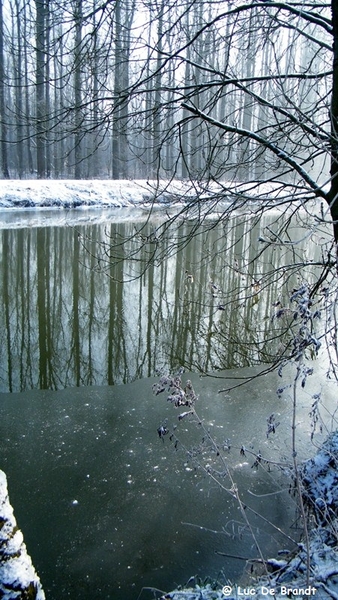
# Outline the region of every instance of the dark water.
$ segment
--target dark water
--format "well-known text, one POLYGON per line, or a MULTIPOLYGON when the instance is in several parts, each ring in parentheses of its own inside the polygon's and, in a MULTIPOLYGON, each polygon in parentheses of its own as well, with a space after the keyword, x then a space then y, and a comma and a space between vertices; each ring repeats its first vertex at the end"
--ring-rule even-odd
MULTIPOLYGON (((161 397, 152 396, 151 387, 157 369, 169 370, 183 364, 195 369, 240 368, 230 377, 246 375, 245 367, 267 360, 275 342, 265 342, 276 322, 271 319, 275 299, 293 287, 292 277, 284 281, 281 265, 300 260, 307 251, 315 257, 316 246, 310 247, 307 237, 292 255, 278 244, 252 266, 259 239, 268 222, 255 223, 238 215, 230 226, 206 224, 191 243, 184 243, 193 224, 182 223, 161 244, 156 258, 147 242, 139 252, 135 250, 139 237, 153 232, 153 222, 139 230, 139 223, 123 222, 100 225, 6 229, 0 231, 0 466, 8 476, 10 497, 20 527, 49 599, 91 600, 95 598, 131 600, 155 597, 141 588, 151 586, 167 592, 193 575, 235 580, 242 572, 245 561, 227 556, 257 557, 254 533, 266 556, 294 543, 266 522, 270 521, 297 539, 295 504, 289 493, 288 471, 253 467, 255 451, 284 462, 290 461, 290 397, 278 400, 274 390, 282 384, 275 374, 258 379, 248 387, 236 389, 229 397, 217 391, 225 385, 216 379, 192 377, 199 397, 198 410, 203 427, 184 418, 179 424, 177 450, 167 435, 163 442, 157 435, 158 426, 177 424, 177 411, 161 397), (244 502, 266 518, 265 522, 249 510, 251 532, 242 517, 231 491, 233 483, 228 477, 210 477, 210 469, 223 470, 219 459, 202 440, 207 434, 232 449, 221 453, 231 472, 244 502), (281 423, 274 436, 266 437, 267 420, 273 412, 281 423), (105 260, 106 242, 117 245, 108 264, 105 260), (259 285, 271 273, 277 273, 271 286, 259 285), (122 248, 116 241, 129 238, 122 248), (227 309, 218 309, 227 297, 227 309), (179 252, 170 254, 173 242, 179 252)), ((309 407, 314 393, 323 391, 318 377, 312 387, 302 391, 297 426, 300 457, 309 451, 309 407)), ((297 223, 292 233, 301 238, 297 223)))
MULTIPOLYGON (((34 563, 41 577, 47 598, 81 600, 100 598, 120 600, 136 600, 144 586, 153 586, 167 592, 193 575, 217 577, 222 580, 239 578, 245 561, 218 555, 216 551, 248 558, 258 556, 254 541, 234 499, 196 465, 212 465, 217 468, 217 458, 209 449, 196 455, 196 461, 189 460, 183 446, 188 449, 201 447, 201 427, 183 419, 176 430, 180 441, 176 450, 167 436, 163 442, 157 435, 157 428, 164 422, 170 429, 177 420, 177 410, 161 396, 155 397, 151 394, 152 378, 131 384, 108 387, 71 388, 60 391, 31 391, 24 394, 2 394, 0 408, 0 464, 7 474, 11 501, 34 563)), ((221 382, 193 377, 194 386, 199 395, 197 410, 206 427, 217 442, 226 441, 233 447, 224 456, 238 487, 242 500, 293 538, 297 538, 295 503, 288 491, 290 480, 276 469, 253 468, 254 458, 247 450, 245 456, 240 453, 241 446, 277 460, 290 460, 290 407, 288 401, 279 401, 274 393, 278 383, 274 374, 252 383, 249 390, 233 392, 231 399, 217 393, 221 382), (266 420, 273 411, 281 423, 274 436, 266 437, 266 420)), ((293 543, 247 509, 247 515, 265 555, 272 555, 280 548, 292 548, 293 543)), ((309 443, 309 410, 302 408, 300 457, 309 443)), ((232 486, 227 476, 218 480, 227 490, 232 486)), ((141 598, 153 598, 152 594, 143 591, 141 598)), ((231 375, 244 375, 241 370, 231 375)))

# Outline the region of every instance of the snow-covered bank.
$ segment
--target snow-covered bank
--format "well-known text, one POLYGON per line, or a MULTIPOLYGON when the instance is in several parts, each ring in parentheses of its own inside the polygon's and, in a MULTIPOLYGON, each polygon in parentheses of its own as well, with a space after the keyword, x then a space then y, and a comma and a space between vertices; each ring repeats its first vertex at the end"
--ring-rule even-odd
POLYGON ((131 219, 144 219, 145 213, 152 206, 156 208, 171 208, 176 204, 181 205, 192 192, 184 182, 163 182, 161 192, 155 182, 120 180, 0 180, 0 229, 29 227, 74 226, 85 224, 96 224, 127 221, 131 219))
POLYGON ((239 585, 235 583, 224 586, 219 585, 218 589, 212 585, 189 587, 177 590, 161 596, 160 600, 263 600, 271 598, 275 600, 284 600, 297 597, 303 600, 314 598, 318 600, 338 600, 338 551, 337 540, 327 528, 315 528, 310 533, 309 549, 310 559, 310 576, 308 582, 306 577, 307 551, 301 543, 298 552, 288 559, 282 560, 271 559, 268 563, 268 568, 272 570, 274 565, 275 570, 268 576, 262 577, 258 581, 239 585))
POLYGON ((41 586, 40 580, 35 571, 30 557, 27 552, 22 533, 18 528, 8 496, 6 474, 0 470, 0 597, 4 600, 13 600, 26 599, 45 600, 45 595, 41 586))
MULTIPOLYGON (((48 227, 79 226, 83 224, 106 224, 110 222, 120 222, 144 218, 144 211, 149 208, 155 195, 155 188, 152 184, 145 181, 134 182, 128 181, 94 180, 90 181, 60 180, 0 180, 0 229, 31 227, 48 227)), ((157 206, 167 205, 169 196, 169 189, 158 196, 157 206)), ((175 190, 171 186, 171 198, 175 198, 175 190)))
POLYGON ((244 584, 215 585, 197 586, 175 590, 162 596, 160 600, 265 600, 270 597, 276 600, 284 600, 288 598, 295 598, 323 600, 338 600, 338 439, 338 430, 328 437, 314 457, 304 462, 300 471, 304 491, 303 498, 316 520, 316 524, 309 533, 309 544, 300 543, 297 551, 281 559, 271 559, 267 561, 267 568, 270 573, 261 577, 256 581, 252 578, 244 584), (309 563, 309 574, 307 571, 309 563))
POLYGON ((298 196, 293 199, 292 194, 298 192, 291 187, 286 189, 277 183, 267 181, 248 183, 237 181, 221 182, 211 181, 201 182, 175 179, 171 180, 111 180, 107 179, 87 180, 75 180, 41 179, 8 180, 0 179, 0 208, 59 208, 100 207, 119 208, 144 205, 154 202, 159 205, 166 205, 181 202, 185 203, 193 198, 205 201, 217 197, 217 201, 229 202, 238 200, 240 205, 243 201, 272 200, 277 206, 280 201, 284 205, 287 198, 295 202, 298 196))
MULTIPOLYGON (((30 227, 60 226, 117 222, 133 219, 144 218, 146 212, 148 216, 150 208, 159 215, 168 212, 179 211, 184 207, 189 206, 189 210, 184 212, 184 218, 200 219, 203 212, 203 218, 213 218, 229 208, 250 212, 251 208, 262 201, 267 202, 266 210, 279 210, 279 202, 285 211, 285 194, 279 185, 266 182, 251 184, 240 182, 211 182, 203 183, 175 180, 170 181, 126 180, 49 180, 0 180, 0 229, 30 227), (197 197, 199 201, 198 207, 194 201, 197 197)), ((292 200, 293 208, 297 200, 292 200)))
POLYGON ((0 208, 59 208, 100 207, 119 208, 142 205, 151 202, 155 196, 158 203, 166 203, 173 200, 177 195, 186 193, 183 182, 167 184, 163 181, 163 189, 159 192, 154 182, 121 180, 0 180, 0 208))
POLYGON ((0 180, 0 208, 49 208, 53 207, 66 208, 72 208, 84 206, 98 206, 121 207, 146 201, 146 191, 136 184, 124 181, 82 181, 60 180, 0 180))

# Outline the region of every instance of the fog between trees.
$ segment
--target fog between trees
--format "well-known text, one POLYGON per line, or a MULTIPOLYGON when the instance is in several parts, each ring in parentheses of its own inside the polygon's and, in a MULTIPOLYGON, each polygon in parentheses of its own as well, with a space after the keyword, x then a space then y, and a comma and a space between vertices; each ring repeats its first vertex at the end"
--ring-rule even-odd
POLYGON ((198 1, 96 0, 48 1, 3 0, 0 6, 0 74, 1 152, 3 177, 148 178, 188 178, 206 181, 259 181, 269 179, 287 184, 296 183, 298 193, 306 197, 318 193, 317 186, 329 182, 330 155, 335 153, 335 85, 332 93, 332 40, 335 36, 335 1, 332 5, 334 19, 332 23, 330 5, 325 2, 280 2, 198 1))

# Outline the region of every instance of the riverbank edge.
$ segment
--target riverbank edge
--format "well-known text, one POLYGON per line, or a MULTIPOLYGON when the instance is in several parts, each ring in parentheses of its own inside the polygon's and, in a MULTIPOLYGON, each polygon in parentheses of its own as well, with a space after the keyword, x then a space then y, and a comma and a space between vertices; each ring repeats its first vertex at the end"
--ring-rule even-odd
POLYGON ((0 469, 0 598, 3 600, 45 600, 45 595, 39 578, 35 570, 23 539, 23 534, 18 528, 14 514, 13 508, 10 503, 8 492, 7 479, 4 472, 0 469))
MULTIPOLYGON (((304 600, 314 598, 318 600, 338 600, 338 549, 337 542, 333 547, 327 543, 328 531, 324 528, 314 528, 310 533, 310 547, 311 575, 308 583, 306 576, 306 551, 302 545, 292 559, 273 574, 259 578, 256 582, 246 585, 233 583, 215 590, 211 584, 189 588, 178 589, 161 596, 160 600, 261 600, 268 599, 281 600, 296 598, 304 600)), ((276 560, 276 565, 284 561, 276 560)), ((272 565, 274 559, 267 561, 272 565)))
POLYGON ((308 508, 314 524, 308 534, 308 547, 304 539, 299 543, 296 551, 283 559, 267 559, 266 564, 267 574, 255 579, 251 576, 250 583, 243 585, 232 583, 216 589, 216 585, 197 586, 177 589, 162 596, 160 600, 257 600, 295 598, 323 600, 338 600, 338 430, 330 434, 320 447, 315 456, 303 462, 300 467, 303 502, 308 508))
MULTIPOLYGON (((330 434, 318 450, 316 455, 303 463, 300 470, 303 488, 303 501, 311 508, 317 524, 310 530, 308 549, 303 542, 299 543, 297 551, 284 559, 267 559, 267 567, 271 572, 244 586, 234 583, 215 589, 215 585, 210 584, 174 590, 161 596, 161 600, 252 600, 296 598, 323 600, 338 600, 338 430, 330 434), (307 575, 308 561, 311 569, 307 575)), ((45 596, 41 583, 26 549, 22 534, 17 525, 9 499, 6 474, 0 470, 0 597, 6 600, 45 600, 45 596)))

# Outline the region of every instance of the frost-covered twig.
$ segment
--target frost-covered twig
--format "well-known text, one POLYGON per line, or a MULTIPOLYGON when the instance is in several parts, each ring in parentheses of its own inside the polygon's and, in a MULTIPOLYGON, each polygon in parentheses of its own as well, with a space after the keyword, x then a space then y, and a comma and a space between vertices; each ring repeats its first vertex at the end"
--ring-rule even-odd
MULTIPOLYGON (((161 425, 158 429, 158 434, 162 439, 165 435, 173 442, 176 448, 180 445, 189 457, 207 477, 213 481, 226 493, 236 500, 245 525, 250 533, 262 564, 266 563, 256 535, 248 517, 250 512, 256 516, 260 517, 277 531, 283 533, 280 529, 263 516, 259 514, 246 503, 243 503, 239 490, 230 468, 225 453, 230 452, 230 445, 226 443, 221 444, 216 441, 197 412, 196 407, 197 396, 189 380, 183 386, 180 373, 173 376, 162 376, 153 387, 153 393, 157 395, 164 392, 170 392, 166 399, 176 408, 187 407, 189 409, 178 415, 178 421, 187 419, 199 428, 201 435, 201 441, 199 445, 190 449, 186 448, 181 438, 178 437, 177 424, 170 431, 167 425, 161 425), (203 453, 207 450, 216 460, 209 459, 206 464, 203 458, 203 453), (218 468, 214 467, 218 460, 218 468)), ((261 455, 250 451, 254 455, 256 460, 254 466, 261 464, 265 461, 261 455)), ((239 452, 244 455, 247 450, 242 446, 239 452)), ((266 575, 269 579, 269 573, 266 567, 266 575)), ((286 534, 287 538, 293 542, 290 537, 286 534)))

